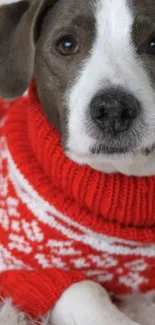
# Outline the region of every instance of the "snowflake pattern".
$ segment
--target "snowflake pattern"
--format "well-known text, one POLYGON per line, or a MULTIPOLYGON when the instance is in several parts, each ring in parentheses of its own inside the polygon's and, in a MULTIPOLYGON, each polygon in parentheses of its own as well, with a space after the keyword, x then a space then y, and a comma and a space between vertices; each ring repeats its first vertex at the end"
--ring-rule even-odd
MULTIPOLYGON (((30 210, 25 204, 21 209, 22 200, 16 192, 8 173, 7 164, 7 147, 5 139, 1 137, 0 142, 0 230, 1 238, 4 238, 0 244, 0 271, 5 271, 11 269, 21 269, 26 268, 31 269, 35 265, 44 268, 62 268, 66 270, 75 269, 80 270, 93 280, 105 285, 116 283, 118 287, 122 286, 126 287, 130 291, 139 290, 143 284, 147 284, 149 282, 151 259, 143 256, 130 255, 128 260, 125 254, 119 253, 113 254, 107 249, 103 249, 99 250, 91 245, 91 237, 87 243, 71 237, 69 232, 67 237, 59 229, 59 239, 50 238, 50 226, 46 225, 48 232, 48 236, 44 231, 43 222, 36 216, 30 220, 29 217, 30 210), (25 214, 20 212, 25 210, 25 214)), ((117 246, 121 245, 121 241, 116 240, 109 245, 117 246)), ((56 218, 53 212, 52 218, 56 218)), ((130 249, 130 244, 128 243, 128 249, 130 249)), ((67 222, 65 227, 68 227, 67 222)), ((103 240, 106 241, 105 236, 103 240)))

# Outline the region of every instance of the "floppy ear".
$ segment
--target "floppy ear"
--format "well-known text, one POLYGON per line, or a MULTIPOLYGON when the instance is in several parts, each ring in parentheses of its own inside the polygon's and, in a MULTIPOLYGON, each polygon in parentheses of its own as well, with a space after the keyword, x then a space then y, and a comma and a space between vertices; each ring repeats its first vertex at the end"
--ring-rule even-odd
MULTIPOLYGON (((35 48, 35 44, 37 40, 38 35, 38 31, 37 29, 40 22, 40 16, 41 18, 45 9, 46 11, 46 6, 47 0, 27 0, 5 5, 0 7, 0 96, 7 98, 14 98, 22 95, 29 85, 30 82, 33 75, 34 65, 35 48)), ((50 0, 50 2, 55 2, 55 0, 50 0)))

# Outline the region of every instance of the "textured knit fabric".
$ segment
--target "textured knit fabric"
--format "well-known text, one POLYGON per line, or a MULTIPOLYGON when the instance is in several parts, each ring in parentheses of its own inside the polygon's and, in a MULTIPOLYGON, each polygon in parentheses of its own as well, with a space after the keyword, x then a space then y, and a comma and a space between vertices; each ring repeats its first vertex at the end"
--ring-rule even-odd
POLYGON ((119 174, 107 175, 96 171, 86 166, 79 166, 66 157, 61 146, 61 136, 47 120, 36 94, 35 83, 30 88, 28 97, 24 97, 9 105, 0 101, 0 254, 0 293, 2 297, 12 297, 14 303, 24 311, 34 316, 47 313, 54 305, 64 291, 73 283, 89 278, 100 283, 111 293, 123 294, 138 291, 148 291, 155 288, 155 177, 138 178, 134 177, 127 177, 119 174))

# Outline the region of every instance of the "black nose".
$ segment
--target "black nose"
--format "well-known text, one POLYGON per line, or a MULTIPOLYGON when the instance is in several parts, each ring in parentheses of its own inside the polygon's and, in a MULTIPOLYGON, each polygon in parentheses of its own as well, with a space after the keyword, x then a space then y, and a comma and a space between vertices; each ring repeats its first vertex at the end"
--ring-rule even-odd
POLYGON ((90 107, 90 111, 92 119, 106 132, 113 132, 114 134, 123 132, 128 131, 132 124, 139 114, 140 110, 140 104, 138 100, 131 94, 121 89, 109 89, 99 93, 95 96, 91 102, 90 107))

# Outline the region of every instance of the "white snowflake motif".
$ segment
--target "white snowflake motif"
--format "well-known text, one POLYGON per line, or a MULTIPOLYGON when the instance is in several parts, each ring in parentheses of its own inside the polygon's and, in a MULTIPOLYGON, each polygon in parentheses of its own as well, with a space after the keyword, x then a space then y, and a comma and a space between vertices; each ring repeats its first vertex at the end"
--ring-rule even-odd
MULTIPOLYGON (((0 174, 0 194, 2 198, 2 199, 0 202, 2 201, 3 202, 4 202, 4 198, 6 198, 8 194, 8 176, 4 176, 0 174)), ((1 173, 1 169, 0 171, 1 173)))
MULTIPOLYGON (((61 240, 55 240, 49 239, 51 240, 48 240, 45 246, 50 249, 49 253, 45 255, 43 252, 35 254, 35 258, 38 262, 43 268, 55 267, 58 268, 69 269, 68 262, 69 261, 74 263, 75 261, 80 267, 80 263, 84 264, 83 263, 83 260, 79 259, 75 259, 75 256, 81 256, 81 251, 79 250, 74 249, 72 240, 65 241, 61 240)), ((44 246, 39 246, 39 248, 42 252, 44 246)))
POLYGON ((96 265, 96 269, 90 269, 87 271, 86 272, 87 275, 92 277, 100 283, 104 284, 103 283, 111 281, 114 277, 114 272, 113 272, 116 268, 118 264, 118 260, 116 257, 112 256, 107 253, 105 253, 101 255, 89 255, 89 259, 96 265))
POLYGON ((27 221, 23 219, 21 222, 22 226, 22 230, 23 229, 25 233, 27 238, 31 241, 33 242, 37 242, 41 243, 43 241, 44 237, 44 235, 40 227, 39 226, 38 222, 35 220, 34 220, 31 222, 27 222, 27 221))
POLYGON ((104 254, 100 255, 102 256, 89 255, 89 257, 92 261, 93 262, 99 267, 104 267, 102 268, 106 269, 113 267, 116 267, 118 263, 118 260, 115 258, 106 253, 104 254))
POLYGON ((51 252, 51 254, 53 253, 58 256, 76 256, 81 256, 82 252, 80 250, 76 250, 73 246, 73 241, 71 240, 66 241, 60 240, 48 240, 46 246, 50 248, 51 252))
POLYGON ((7 197, 2 200, 0 200, 0 223, 4 229, 4 230, 8 230, 11 221, 11 217, 14 217, 19 218, 18 207, 19 201, 16 199, 11 197, 7 197))
POLYGON ((5 270, 17 269, 21 269, 25 268, 31 269, 25 265, 24 264, 23 262, 15 257, 4 247, 0 243, 0 272, 7 271, 5 270))
POLYGON ((126 263, 125 263, 124 267, 124 271, 122 268, 118 269, 118 273, 120 274, 119 279, 119 283, 122 284, 123 284, 129 288, 133 291, 138 291, 142 283, 147 283, 148 281, 148 280, 144 275, 140 274, 148 268, 148 266, 146 262, 143 258, 141 258, 132 262, 126 263))
POLYGON ((67 267, 65 263, 63 261, 61 257, 57 257, 49 255, 45 255, 44 253, 39 253, 41 254, 37 254, 36 253, 35 258, 41 266, 43 268, 54 268, 63 269, 67 269, 67 267))
POLYGON ((20 252, 22 252, 26 254, 30 254, 32 252, 32 248, 28 242, 26 241, 24 237, 20 235, 10 234, 9 237, 9 241, 8 246, 10 250, 14 250, 15 249, 20 252))

